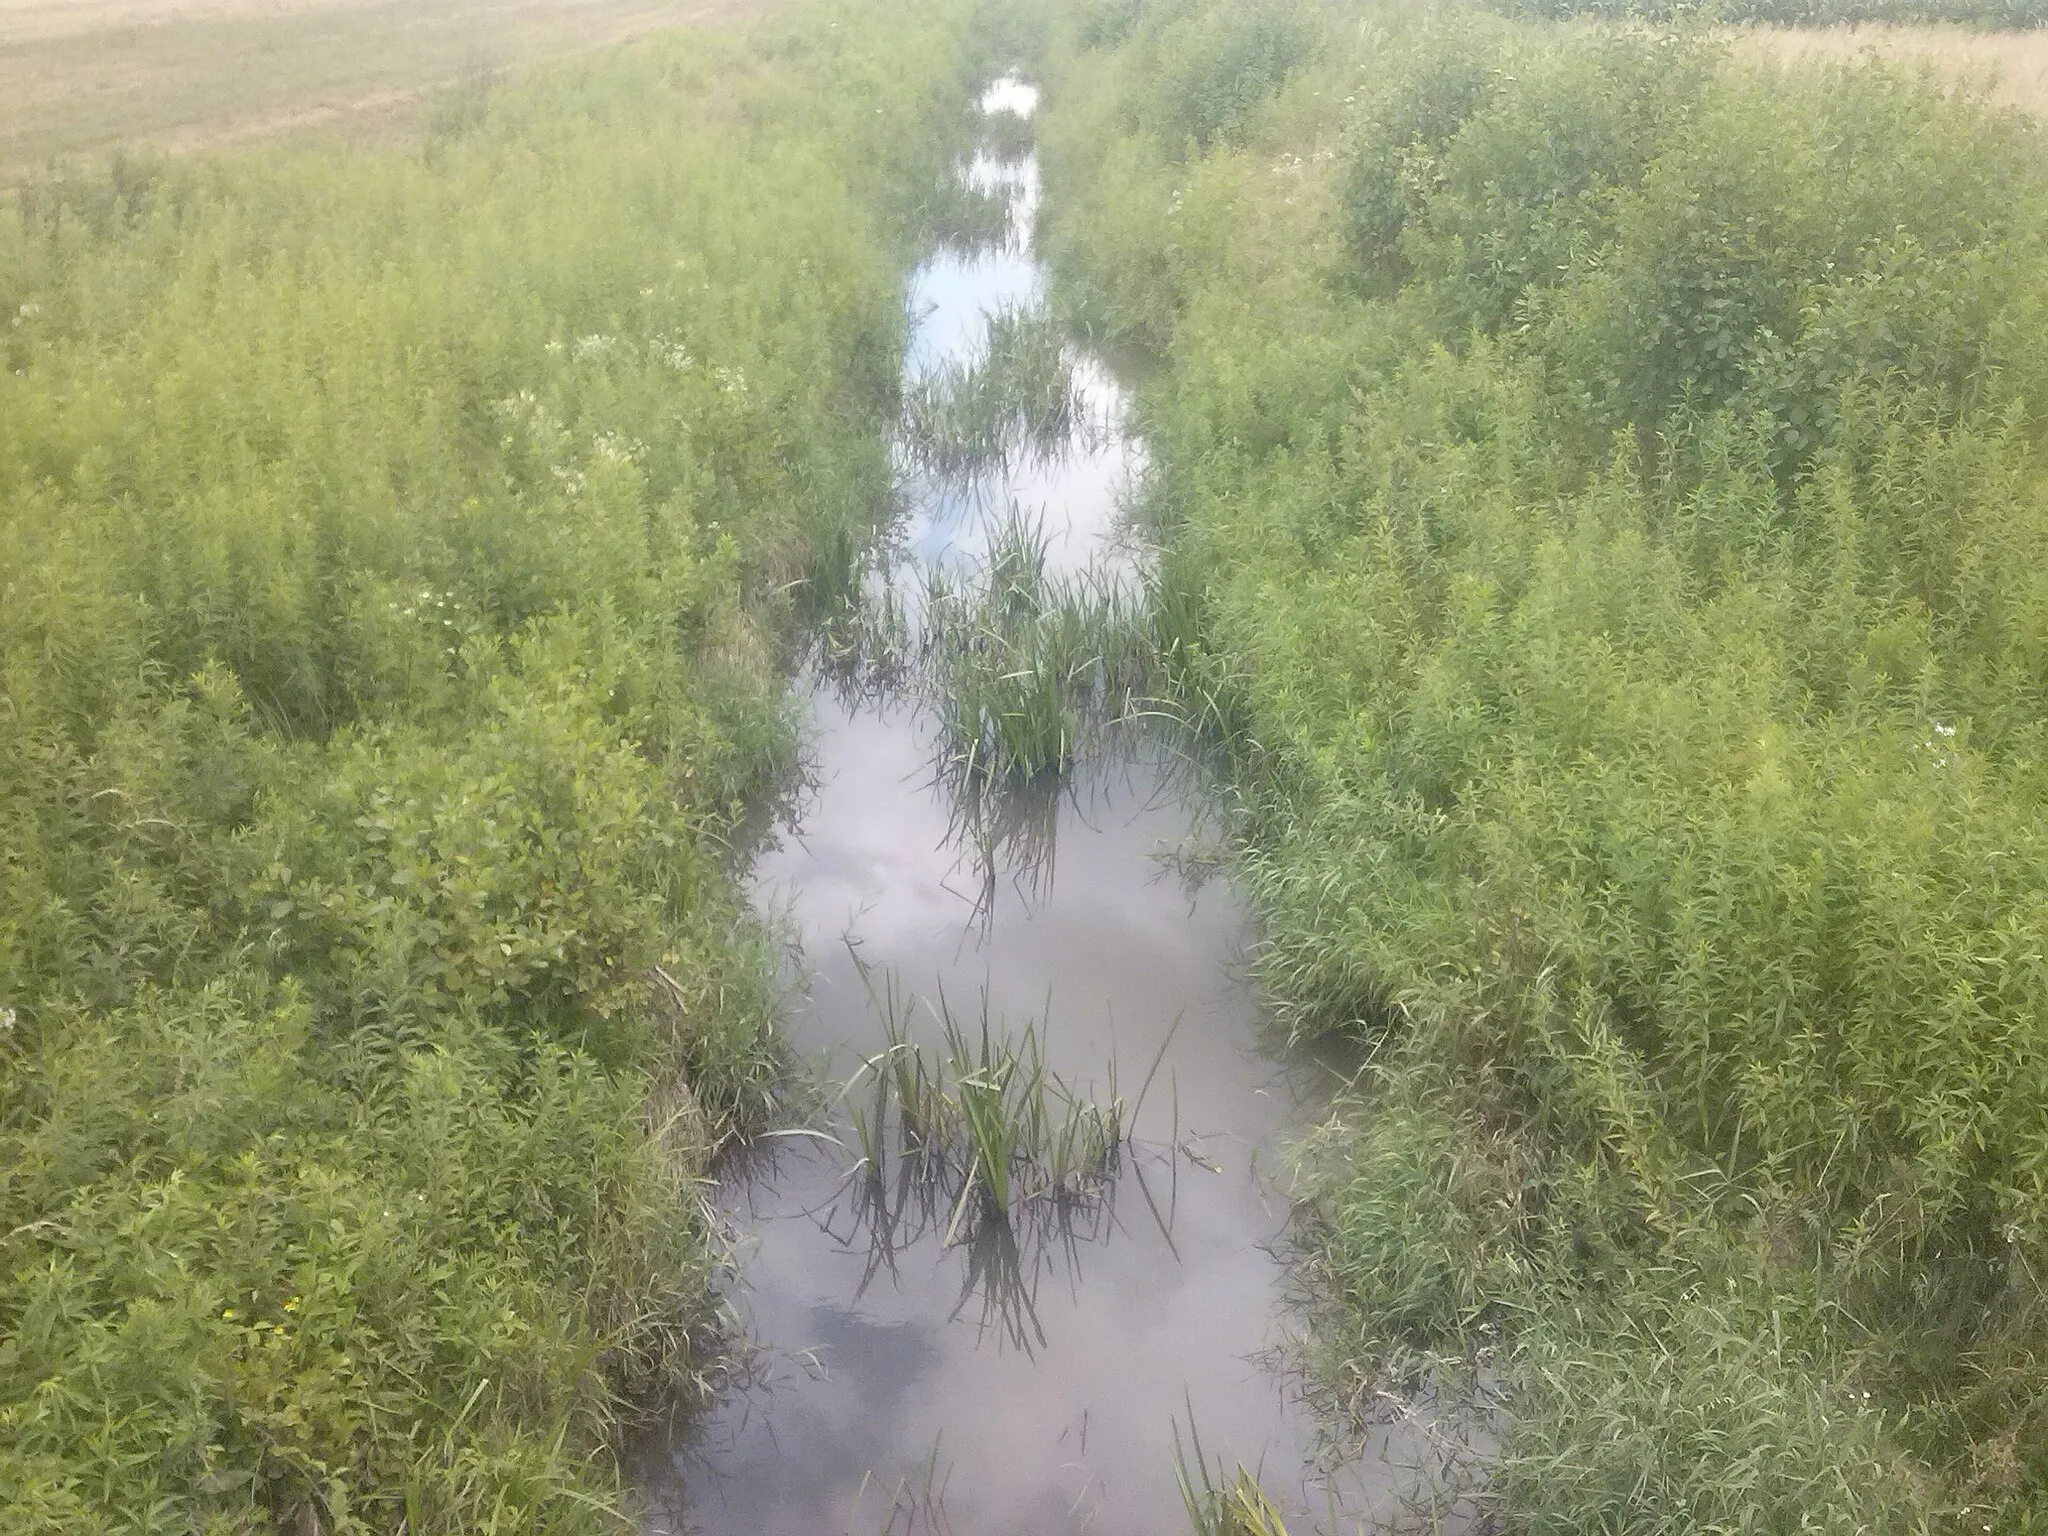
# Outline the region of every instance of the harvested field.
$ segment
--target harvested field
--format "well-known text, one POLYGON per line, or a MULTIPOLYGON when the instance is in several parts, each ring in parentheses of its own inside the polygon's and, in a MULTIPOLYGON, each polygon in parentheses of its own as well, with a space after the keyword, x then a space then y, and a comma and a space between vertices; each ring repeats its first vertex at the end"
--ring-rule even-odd
POLYGON ((1870 58, 1927 67, 1943 83, 1983 89, 1994 102, 2040 116, 2048 116, 2048 32, 1986 32, 1948 25, 1857 24, 1844 26, 1800 28, 1752 27, 1738 33, 1737 50, 1750 57, 1792 61, 1850 62, 1870 58))
POLYGON ((222 142, 311 129, 375 134, 404 125, 433 88, 679 24, 735 19, 759 8, 760 0, 79 0, 0 0, 0 180, 15 179, 50 164, 137 146, 176 152, 222 142))

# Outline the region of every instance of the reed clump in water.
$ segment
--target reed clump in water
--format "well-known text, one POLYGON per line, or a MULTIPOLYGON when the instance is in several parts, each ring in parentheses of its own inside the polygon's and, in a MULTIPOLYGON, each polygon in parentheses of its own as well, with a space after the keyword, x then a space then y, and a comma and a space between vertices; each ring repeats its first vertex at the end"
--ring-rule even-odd
POLYGON ((1234 1467, 1221 1460, 1212 1466, 1203 1450, 1191 1413, 1186 1443, 1177 1423, 1174 1430, 1174 1458, 1176 1479, 1192 1536, 1289 1536, 1282 1514, 1265 1491, 1254 1472, 1240 1464, 1234 1467))
POLYGON ((892 1164, 903 1166, 925 1185, 944 1191, 949 1209, 943 1236, 949 1245, 970 1236, 988 1220, 1009 1223, 1028 1202, 1083 1202, 1101 1195, 1117 1171, 1126 1140, 1127 1106, 1115 1090, 1112 1066, 1109 1095, 1098 1103, 1048 1067, 1041 1023, 999 1028, 984 996, 976 1016, 956 1014, 943 996, 929 1006, 940 1032, 935 1046, 910 1038, 910 1014, 890 981, 882 999, 887 1044, 864 1064, 845 1090, 863 1178, 886 1183, 892 1164))
POLYGON ((1013 240, 1015 227, 1014 203, 1016 194, 1013 186, 1005 180, 982 182, 957 169, 939 180, 928 190, 918 212, 918 219, 932 243, 940 249, 964 255, 1002 248, 1013 240))
POLYGON ((955 1318, 978 1306, 980 1327, 1029 1354, 1046 1342, 1037 1307, 1038 1282, 1050 1273, 1078 1279, 1083 1246, 1103 1239, 1115 1226, 1114 1199, 1136 1113, 1116 1091, 1113 1064, 1105 1096, 1093 1097, 1046 1068, 1043 1023, 998 1028, 984 1000, 977 1015, 956 1015, 943 997, 928 1008, 938 1036, 929 1045, 910 1038, 911 1014, 892 977, 874 998, 885 1021, 886 1043, 846 1085, 851 1136, 860 1153, 851 1175, 852 1214, 870 1249, 863 1290, 913 1248, 933 1242, 963 1258, 955 1318))
POLYGON ((1019 306, 1000 310, 989 317, 986 338, 977 352, 963 360, 948 360, 910 384, 904 397, 902 439, 917 466, 943 485, 957 486, 1013 462, 1020 453, 1033 452, 1048 456, 1069 450, 1087 425, 1073 358, 1059 319, 1044 309, 1019 306))
POLYGON ((1022 159, 1036 148, 1036 131, 1032 118, 1013 110, 1000 110, 988 114, 981 126, 980 138, 985 151, 999 160, 1012 161, 1022 159))
POLYGON ((1023 780, 1069 768, 1101 728, 1128 715, 1146 697, 1155 668, 1136 584, 1098 566, 1065 577, 1049 573, 1047 540, 1042 523, 1014 514, 994 532, 983 566, 956 586, 942 572, 931 579, 923 644, 925 692, 941 719, 943 752, 951 773, 964 783, 1023 780))

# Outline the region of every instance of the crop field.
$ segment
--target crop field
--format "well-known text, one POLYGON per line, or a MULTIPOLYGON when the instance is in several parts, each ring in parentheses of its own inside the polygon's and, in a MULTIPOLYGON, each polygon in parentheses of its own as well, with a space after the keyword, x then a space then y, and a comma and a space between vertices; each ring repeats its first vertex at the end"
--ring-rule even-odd
POLYGON ((1828 27, 1753 27, 1742 29, 1734 44, 1739 56, 1796 64, 1882 62, 1909 70, 1924 68, 1945 84, 1982 92, 1990 101, 2038 116, 2048 115, 2048 32, 1991 32, 1963 27, 1867 23, 1828 27))
POLYGON ((406 132, 436 89, 685 23, 734 23, 766 8, 765 0, 191 0, 0 0, 0 181, 16 180, 49 164, 122 147, 176 152, 256 137, 314 130, 389 138, 406 132))

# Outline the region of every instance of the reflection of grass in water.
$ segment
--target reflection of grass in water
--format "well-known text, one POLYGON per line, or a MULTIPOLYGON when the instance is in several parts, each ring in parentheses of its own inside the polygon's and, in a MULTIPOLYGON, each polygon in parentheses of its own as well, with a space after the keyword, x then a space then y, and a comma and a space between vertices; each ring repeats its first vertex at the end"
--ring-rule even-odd
POLYGON ((985 875, 1007 862, 1020 865, 1033 882, 1049 866, 1052 831, 1067 768, 1094 749, 1109 730, 1140 715, 1179 719, 1153 697, 1162 655, 1141 579, 1097 566, 1066 576, 1047 572, 1047 539, 1041 524, 1014 511, 991 535, 989 554, 978 568, 963 574, 936 567, 923 570, 917 588, 891 577, 896 556, 885 550, 866 556, 863 568, 836 585, 832 604, 821 605, 800 660, 848 707, 902 698, 928 709, 939 726, 932 779, 950 805, 952 839, 975 853, 985 875))
MULTIPOLYGON (((966 255, 1012 246, 1017 235, 1013 221, 1015 186, 1005 179, 994 185, 977 185, 967 167, 955 162, 942 177, 926 188, 918 213, 919 224, 932 244, 940 250, 966 255)), ((978 114, 970 127, 962 127, 976 150, 1000 164, 1013 167, 1033 151, 1036 141, 1034 124, 1011 111, 978 114)))
POLYGON ((941 753, 933 783, 949 812, 948 844, 963 851, 963 864, 972 870, 976 883, 971 921, 984 924, 992 921, 1004 876, 1032 899, 1043 895, 1050 887, 1054 873, 1059 815, 1070 796, 1071 784, 1065 775, 1041 774, 1019 780, 995 779, 963 770, 952 756, 941 753))
POLYGON ((860 569, 845 583, 841 600, 812 625, 796 658, 796 666, 812 668, 821 684, 849 709, 878 704, 900 695, 917 681, 913 610, 888 576, 886 553, 863 552, 860 569))
POLYGON ((930 566, 911 584, 901 578, 900 556, 886 550, 869 555, 865 569, 839 584, 837 603, 813 625, 803 663, 849 709, 903 699, 922 707, 937 726, 930 781, 949 809, 948 841, 969 855, 981 885, 975 911, 986 914, 1005 871, 1038 891, 1050 875, 1058 813, 1071 786, 1067 770, 1104 749, 1118 732, 1140 718, 1165 731, 1177 758, 1201 742, 1200 718, 1156 697, 1172 657, 1160 640, 1159 607, 1143 574, 1097 566, 1066 576, 1048 572, 1048 541, 1041 523, 1014 511, 994 530, 982 565, 965 573, 930 566))

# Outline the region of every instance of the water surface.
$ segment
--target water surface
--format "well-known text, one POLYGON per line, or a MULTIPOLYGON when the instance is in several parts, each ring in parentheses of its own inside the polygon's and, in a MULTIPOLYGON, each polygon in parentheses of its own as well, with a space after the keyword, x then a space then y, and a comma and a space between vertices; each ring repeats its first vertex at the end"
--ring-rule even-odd
MULTIPOLYGON (((1412 1435, 1384 1436, 1333 1481, 1317 1469, 1321 1433, 1284 1364, 1287 1208, 1276 1158, 1318 1091, 1309 1070, 1261 1053, 1261 1015, 1244 975, 1248 915, 1226 879, 1207 877, 1203 793, 1166 747, 1132 737, 1006 811, 1003 838, 975 837, 935 770, 935 728, 912 700, 817 684, 810 703, 818 790, 756 870, 754 898, 798 939, 808 970, 807 998, 788 1025, 794 1046, 830 1080, 844 1080, 885 1041, 878 977, 916 998, 999 1019, 1043 1021, 1051 1063, 1068 1080, 1131 1097, 1157 1061, 1111 1198, 1078 1207, 1035 1206, 1004 1233, 948 1244, 945 1213, 864 1204, 843 1147, 793 1138, 726 1181, 723 1203, 743 1241, 735 1304, 755 1344, 750 1379, 654 1460, 651 1531, 757 1536, 927 1530, 998 1536, 1096 1531, 1145 1536, 1187 1531, 1175 1478, 1174 1435, 1195 1426, 1209 1455, 1251 1467, 1300 1530, 1354 1528, 1395 1515, 1413 1481, 1400 1470, 1412 1435)), ((1140 558, 1118 541, 1120 502, 1145 463, 1116 380, 1097 360, 1076 356, 1086 419, 1073 441, 952 486, 903 477, 911 505, 902 544, 909 567, 976 562, 995 523, 1016 508, 1043 520, 1055 570, 1140 558)), ((980 155, 964 174, 1014 191, 1014 238, 1003 250, 934 256, 914 274, 907 383, 978 352, 992 311, 1044 304, 1044 275, 1029 247, 1039 167, 980 155)), ((1030 114, 1031 88, 1008 80, 989 91, 983 109, 1030 114)), ((933 1009, 912 1009, 929 1038, 933 1009)))

